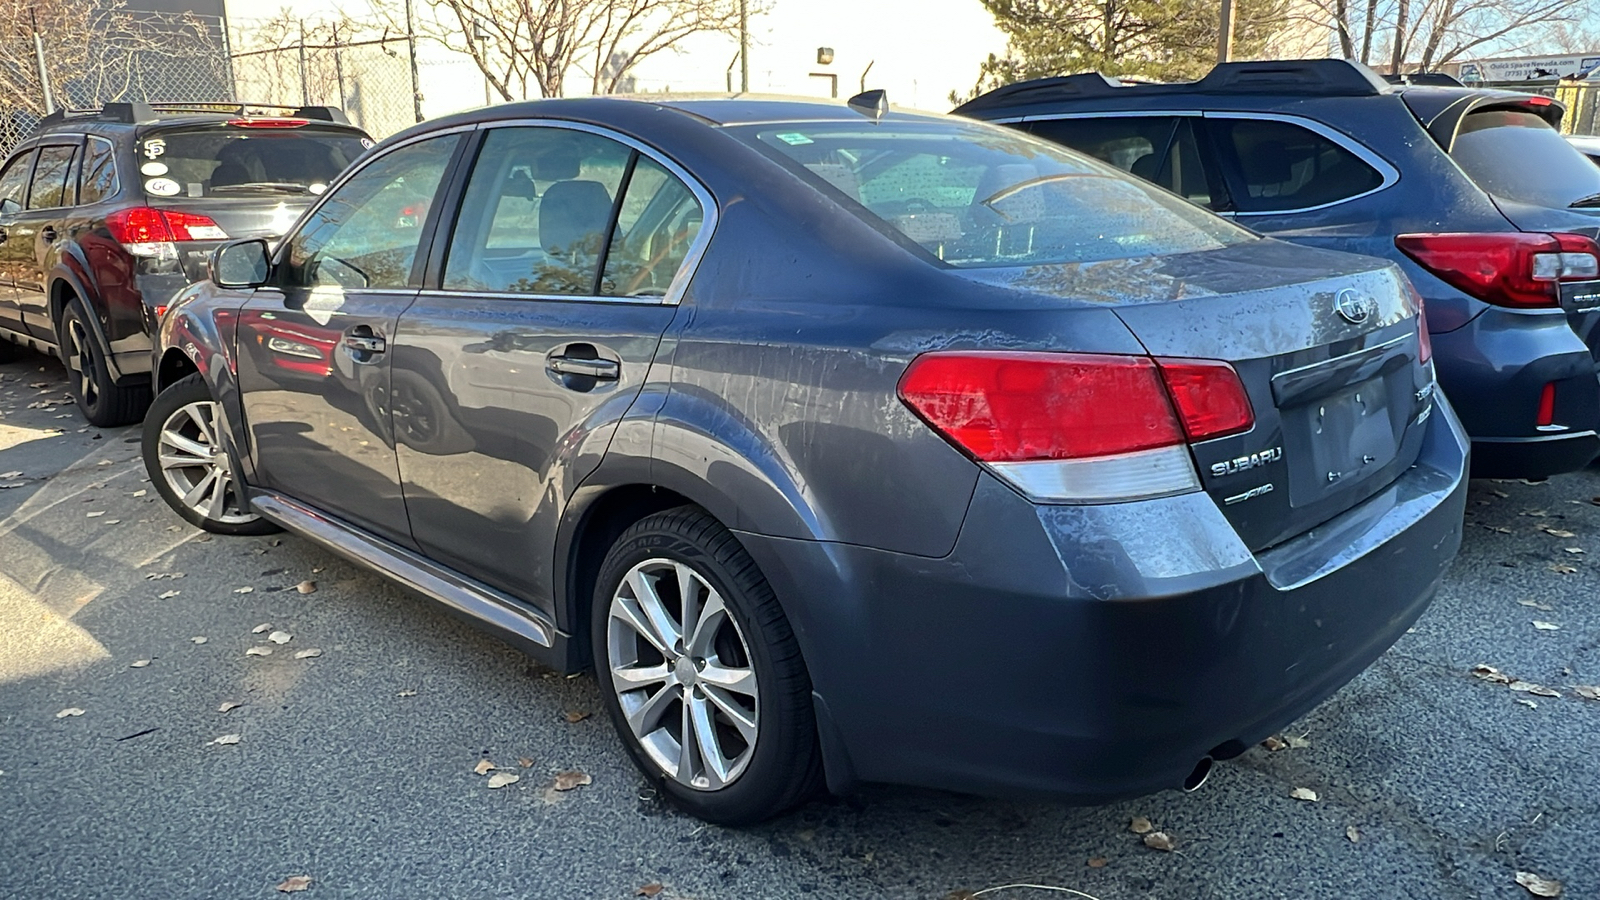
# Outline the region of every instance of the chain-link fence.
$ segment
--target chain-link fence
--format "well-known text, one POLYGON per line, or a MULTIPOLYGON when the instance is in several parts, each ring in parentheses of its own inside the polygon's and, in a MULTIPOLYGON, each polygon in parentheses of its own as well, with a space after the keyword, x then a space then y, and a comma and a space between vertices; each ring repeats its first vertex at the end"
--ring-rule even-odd
POLYGON ((256 102, 289 105, 325 105, 343 107, 352 122, 378 139, 417 122, 410 46, 404 35, 355 41, 339 41, 336 30, 330 38, 320 41, 303 38, 263 49, 242 50, 231 57, 237 97, 256 102))

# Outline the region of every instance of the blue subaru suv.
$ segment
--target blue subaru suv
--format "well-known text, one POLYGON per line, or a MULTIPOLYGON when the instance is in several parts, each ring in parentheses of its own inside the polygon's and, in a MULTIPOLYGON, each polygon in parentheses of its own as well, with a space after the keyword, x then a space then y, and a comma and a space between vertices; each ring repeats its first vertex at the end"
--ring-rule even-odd
POLYGON ((1010 125, 1116 165, 1261 233, 1296 243, 1386 257, 1400 264, 1424 299, 1439 381, 1472 437, 1475 476, 1539 477, 1582 468, 1600 451, 1600 395, 1595 362, 1600 353, 1600 172, 1556 131, 1565 109, 1547 96, 1465 87, 1438 75, 1389 82, 1359 64, 1338 60, 1226 63, 1195 83, 1132 85, 1092 73, 1019 82, 982 95, 954 110, 961 115, 1010 125))

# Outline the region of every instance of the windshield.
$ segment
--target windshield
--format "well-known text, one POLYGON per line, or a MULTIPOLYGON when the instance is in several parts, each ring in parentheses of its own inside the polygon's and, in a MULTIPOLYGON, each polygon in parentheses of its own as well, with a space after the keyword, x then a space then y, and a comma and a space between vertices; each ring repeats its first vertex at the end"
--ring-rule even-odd
POLYGON ((319 194, 373 142, 353 131, 299 127, 275 128, 219 125, 166 129, 144 135, 137 145, 140 180, 146 193, 153 196, 218 197, 280 193, 297 194, 319 194))
POLYGON ((960 267, 1013 266, 1097 261, 1206 250, 1253 239, 1255 235, 1115 168, 1070 150, 1009 130, 973 122, 861 122, 750 126, 732 131, 798 169, 812 184, 854 202, 849 206, 948 264, 960 267))
POLYGON ((1480 187, 1493 196, 1539 206, 1562 208, 1600 193, 1600 170, 1543 119, 1531 113, 1515 110, 1497 109, 1471 113, 1465 117, 1451 150, 1451 156, 1480 187))

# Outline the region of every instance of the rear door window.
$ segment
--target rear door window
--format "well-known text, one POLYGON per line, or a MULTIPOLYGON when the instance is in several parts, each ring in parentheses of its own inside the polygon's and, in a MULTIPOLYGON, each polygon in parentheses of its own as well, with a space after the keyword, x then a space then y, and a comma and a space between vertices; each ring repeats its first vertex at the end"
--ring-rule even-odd
POLYGON ((1321 134, 1295 124, 1281 121, 1207 117, 1207 127, 1230 164, 1228 178, 1234 208, 1240 212, 1284 212, 1310 209, 1357 197, 1383 186, 1383 175, 1351 151, 1321 134))
POLYGON ((80 205, 93 204, 116 194, 118 185, 114 148, 112 143, 101 138, 89 137, 86 144, 84 161, 81 170, 78 201, 80 205))
POLYGON ((27 206, 29 210, 56 208, 75 204, 75 183, 73 163, 78 150, 77 146, 57 145, 41 147, 35 168, 27 206))
POLYGON ((370 145, 359 133, 317 127, 249 127, 219 124, 193 127, 165 128, 145 134, 137 144, 140 177, 145 193, 152 196, 235 197, 278 194, 319 194, 370 145))
POLYGON ((36 152, 30 149, 12 160, 0 176, 0 215, 9 215, 19 212, 24 206, 26 191, 36 152))
POLYGON ((1554 208, 1600 205, 1600 171, 1540 116, 1519 110, 1491 109, 1469 113, 1462 122, 1449 153, 1466 174, 1488 194, 1513 201, 1554 208))
POLYGON ((1166 188, 1198 205, 1211 208, 1222 208, 1221 197, 1215 195, 1200 149, 1193 116, 1122 117, 1118 116, 1036 121, 1026 126, 1032 133, 1080 151, 1166 188))

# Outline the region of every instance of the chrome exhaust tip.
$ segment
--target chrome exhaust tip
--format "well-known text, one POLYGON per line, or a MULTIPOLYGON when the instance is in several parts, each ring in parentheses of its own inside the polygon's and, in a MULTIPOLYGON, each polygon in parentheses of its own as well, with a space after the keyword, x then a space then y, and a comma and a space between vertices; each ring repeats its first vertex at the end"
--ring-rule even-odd
POLYGON ((1189 775, 1183 781, 1182 788, 1183 792, 1193 792, 1199 789, 1207 780, 1215 763, 1211 756, 1206 756, 1201 758, 1189 775))

